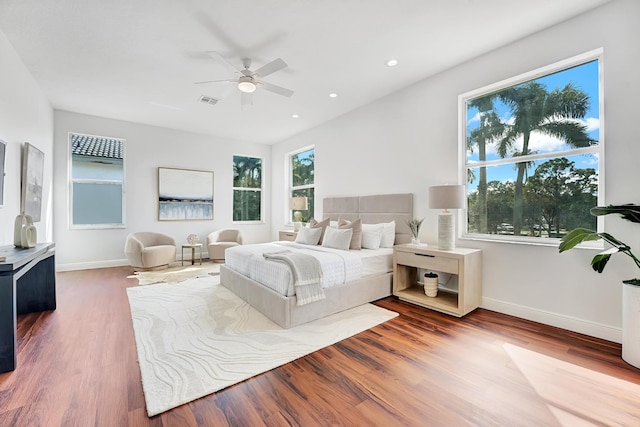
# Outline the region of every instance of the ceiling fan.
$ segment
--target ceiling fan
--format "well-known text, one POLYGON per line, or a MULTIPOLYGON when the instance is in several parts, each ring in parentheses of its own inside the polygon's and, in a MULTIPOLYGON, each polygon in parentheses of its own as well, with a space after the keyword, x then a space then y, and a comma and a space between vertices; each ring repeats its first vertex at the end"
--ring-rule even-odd
POLYGON ((239 69, 232 64, 225 58, 217 52, 208 52, 232 70, 238 77, 231 79, 215 80, 196 82, 196 84, 221 83, 219 82, 235 83, 238 89, 241 93, 241 105, 252 105, 252 94, 256 89, 261 88, 283 96, 290 97, 293 95, 294 91, 264 81, 261 79, 267 76, 287 67, 287 65, 283 60, 279 58, 272 61, 253 71, 250 70, 251 64, 251 59, 246 58, 242 59, 243 69, 239 69))

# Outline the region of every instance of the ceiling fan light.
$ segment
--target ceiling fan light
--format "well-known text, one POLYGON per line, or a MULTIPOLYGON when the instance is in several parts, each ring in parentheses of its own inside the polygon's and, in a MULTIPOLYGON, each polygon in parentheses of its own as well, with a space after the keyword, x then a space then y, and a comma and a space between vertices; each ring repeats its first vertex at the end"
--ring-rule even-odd
POLYGON ((255 91, 256 90, 256 86, 251 77, 241 77, 238 82, 238 89, 243 92, 247 93, 251 93, 255 91))

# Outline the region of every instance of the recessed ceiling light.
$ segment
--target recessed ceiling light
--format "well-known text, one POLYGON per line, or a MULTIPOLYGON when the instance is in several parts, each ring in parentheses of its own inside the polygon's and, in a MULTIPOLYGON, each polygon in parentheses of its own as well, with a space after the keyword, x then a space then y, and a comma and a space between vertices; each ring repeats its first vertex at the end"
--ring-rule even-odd
POLYGON ((393 67, 397 65, 398 64, 398 60, 394 59, 390 59, 386 61, 386 65, 389 67, 393 67))
POLYGON ((331 98, 335 98, 339 96, 340 95, 336 92, 331 92, 330 94, 329 92, 329 97, 331 98))
POLYGON ((299 118, 300 117, 299 114, 292 114, 291 117, 295 119, 299 118))

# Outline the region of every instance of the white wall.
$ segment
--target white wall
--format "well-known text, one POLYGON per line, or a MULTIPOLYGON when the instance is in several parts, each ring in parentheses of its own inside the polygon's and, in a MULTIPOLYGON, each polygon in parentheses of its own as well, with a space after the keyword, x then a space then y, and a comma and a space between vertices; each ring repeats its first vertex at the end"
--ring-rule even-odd
POLYGON ((55 110, 55 158, 54 191, 56 195, 54 203, 54 225, 57 251, 56 255, 57 269, 62 270, 128 265, 124 252, 125 237, 133 231, 159 231, 171 235, 179 245, 191 233, 198 234, 203 243, 210 232, 223 227, 236 227, 241 230, 246 242, 268 241, 270 235, 269 218, 271 210, 270 197, 270 146, 218 139, 212 137, 139 124, 55 110), (126 229, 93 230, 69 229, 68 169, 69 155, 68 132, 73 132, 125 139, 126 229), (214 219, 205 221, 158 221, 158 167, 214 171, 214 219), (254 156, 263 158, 265 216, 263 224, 242 225, 232 224, 233 154, 254 156))
POLYGON ((0 64, 1 69, 0 88, 0 138, 7 143, 5 164, 4 207, 0 208, 0 245, 14 245, 13 225, 15 218, 20 212, 21 184, 21 155, 25 141, 29 142, 44 153, 44 181, 41 220, 35 224, 38 231, 38 242, 53 241, 52 229, 51 180, 53 168, 53 110, 44 94, 9 42, 0 30, 0 64))
MULTIPOLYGON (((640 3, 633 0, 617 0, 598 9, 475 59, 274 146, 272 151, 274 187, 272 237, 286 223, 283 214, 285 203, 284 171, 278 166, 287 152, 313 143, 316 148, 316 192, 318 201, 327 196, 403 192, 414 193, 415 217, 427 217, 421 233, 422 241, 435 243, 437 239, 437 213, 427 208, 427 188, 432 185, 457 182, 458 172, 457 95, 600 47, 604 48, 605 133, 606 143, 606 203, 640 202, 638 193, 640 146, 634 117, 640 93, 638 78, 640 55, 637 43, 640 38, 640 3)), ((616 341, 621 340, 621 281, 639 274, 628 258, 620 256, 612 260, 606 272, 599 276, 588 266, 594 251, 579 250, 559 255, 557 248, 459 240, 458 245, 483 249, 484 263, 483 307, 616 341)), ((606 218, 607 231, 625 238, 634 247, 640 248, 638 226, 615 218, 606 218)), ((316 215, 321 216, 322 205, 318 202, 316 215)), ((423 54, 429 55, 427 43, 423 54)))

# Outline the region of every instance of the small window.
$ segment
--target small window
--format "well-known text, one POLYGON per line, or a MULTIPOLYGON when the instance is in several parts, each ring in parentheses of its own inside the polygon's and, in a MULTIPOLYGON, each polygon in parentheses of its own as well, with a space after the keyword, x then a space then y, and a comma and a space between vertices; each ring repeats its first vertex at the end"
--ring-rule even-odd
POLYGON ((70 133, 71 171, 71 183, 70 190, 71 216, 70 220, 72 228, 124 228, 124 140, 120 139, 70 133))
POLYGON ((602 193, 603 185, 600 169, 603 159, 603 136, 601 132, 602 105, 600 69, 600 50, 461 96, 461 116, 463 133, 461 151, 467 189, 467 211, 465 236, 504 240, 557 242, 564 234, 576 227, 596 229, 598 224, 597 218, 589 214, 589 210, 604 200, 602 193))
POLYGON ((290 222, 306 222, 314 216, 314 209, 315 205, 314 196, 315 191, 314 176, 314 170, 315 162, 314 158, 315 152, 314 148, 308 148, 303 151, 293 153, 289 155, 289 168, 290 172, 289 183, 289 192, 290 198, 297 197, 302 197, 306 198, 306 209, 291 209, 290 199, 286 201, 287 207, 289 214, 288 218, 290 222))
POLYGON ((258 221, 262 221, 262 159, 253 157, 243 156, 233 156, 234 177, 233 186, 233 221, 241 222, 258 221))

